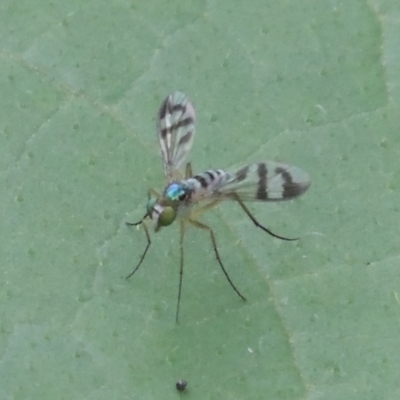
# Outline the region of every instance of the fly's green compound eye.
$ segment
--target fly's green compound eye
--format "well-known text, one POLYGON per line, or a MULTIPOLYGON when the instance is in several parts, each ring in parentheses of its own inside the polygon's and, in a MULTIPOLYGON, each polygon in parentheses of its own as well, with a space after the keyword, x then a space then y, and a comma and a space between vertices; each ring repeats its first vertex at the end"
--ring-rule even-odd
POLYGON ((168 206, 164 208, 160 215, 158 220, 158 224, 161 226, 167 226, 171 224, 172 224, 176 217, 176 213, 174 209, 172 207, 168 206))
POLYGON ((148 200, 146 208, 147 208, 147 214, 151 216, 155 203, 156 205, 157 199, 153 197, 148 200))

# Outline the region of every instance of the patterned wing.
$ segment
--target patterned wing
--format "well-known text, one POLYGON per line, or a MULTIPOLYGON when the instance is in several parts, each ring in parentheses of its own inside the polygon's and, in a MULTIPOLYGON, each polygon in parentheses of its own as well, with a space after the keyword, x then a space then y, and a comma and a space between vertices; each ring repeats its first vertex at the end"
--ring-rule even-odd
POLYGON ((157 129, 161 153, 164 163, 164 171, 167 178, 171 181, 178 178, 181 174, 177 171, 182 165, 186 157, 192 146, 195 130, 194 124, 195 118, 195 112, 193 107, 186 95, 180 92, 176 92, 167 96, 162 103, 158 112, 157 129))
POLYGON ((244 201, 278 201, 289 200, 299 196, 305 192, 309 187, 311 183, 309 175, 297 167, 277 162, 268 161, 248 165, 234 172, 227 172, 223 170, 210 170, 195 176, 188 181, 193 182, 194 193, 192 200, 194 202, 211 199, 230 200, 234 200, 237 194, 244 201))
POLYGON ((305 192, 309 187, 311 183, 309 175, 298 167, 276 162, 268 161, 248 165, 231 174, 231 178, 213 193, 213 197, 218 197, 219 195, 226 196, 234 192, 244 201, 278 201, 289 200, 299 196, 305 192))

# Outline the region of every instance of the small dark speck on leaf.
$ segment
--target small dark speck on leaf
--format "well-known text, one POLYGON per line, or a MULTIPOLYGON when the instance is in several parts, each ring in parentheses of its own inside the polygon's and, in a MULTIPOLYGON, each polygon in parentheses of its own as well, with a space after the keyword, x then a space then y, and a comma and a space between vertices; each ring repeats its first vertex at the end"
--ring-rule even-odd
POLYGON ((182 392, 186 389, 187 383, 185 380, 180 380, 176 382, 176 389, 181 392, 182 392))

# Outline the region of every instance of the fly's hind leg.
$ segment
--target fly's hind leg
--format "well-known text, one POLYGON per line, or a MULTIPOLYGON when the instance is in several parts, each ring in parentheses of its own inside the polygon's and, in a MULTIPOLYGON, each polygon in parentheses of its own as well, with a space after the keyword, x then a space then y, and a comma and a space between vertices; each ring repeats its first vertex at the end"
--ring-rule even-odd
POLYGON ((236 200, 246 214, 251 220, 254 224, 257 227, 263 230, 263 231, 276 238, 287 241, 295 241, 299 239, 297 238, 289 238, 275 234, 272 231, 260 224, 236 193, 233 193, 230 195, 231 199, 236 200))

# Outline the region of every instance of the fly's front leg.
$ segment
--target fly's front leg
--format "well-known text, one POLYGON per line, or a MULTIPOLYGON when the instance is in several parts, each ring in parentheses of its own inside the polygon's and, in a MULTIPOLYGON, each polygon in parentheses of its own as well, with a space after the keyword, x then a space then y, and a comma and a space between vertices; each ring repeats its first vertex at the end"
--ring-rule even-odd
POLYGON ((143 226, 147 240, 147 244, 138 264, 137 265, 134 269, 125 279, 127 279, 131 277, 138 269, 142 263, 144 259, 151 244, 151 241, 148 229, 146 224, 144 221, 144 219, 147 215, 146 213, 145 217, 142 220, 137 223, 130 223, 126 222, 127 225, 132 226, 136 226, 141 224, 143 226))

